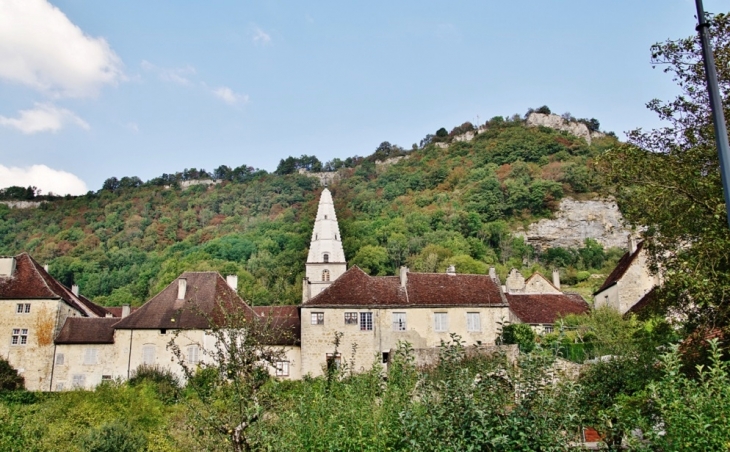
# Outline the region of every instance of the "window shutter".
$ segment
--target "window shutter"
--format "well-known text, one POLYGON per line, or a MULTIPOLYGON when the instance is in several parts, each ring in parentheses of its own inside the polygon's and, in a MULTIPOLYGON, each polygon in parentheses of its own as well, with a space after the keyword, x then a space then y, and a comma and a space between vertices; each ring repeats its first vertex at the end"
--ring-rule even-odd
POLYGON ((65 358, 63 353, 58 353, 56 356, 55 364, 59 366, 62 365, 64 365, 64 358, 65 358))
POLYGON ((153 345, 147 345, 143 347, 143 363, 146 365, 150 365, 154 364, 155 358, 155 346, 153 345))

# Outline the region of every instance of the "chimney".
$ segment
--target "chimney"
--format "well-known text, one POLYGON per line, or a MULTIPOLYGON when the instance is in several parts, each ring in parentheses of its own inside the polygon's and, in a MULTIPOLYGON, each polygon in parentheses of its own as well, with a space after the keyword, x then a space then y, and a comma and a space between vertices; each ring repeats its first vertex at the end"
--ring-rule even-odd
POLYGON ((48 264, 44 264, 43 267, 46 272, 50 271, 49 270, 49 266, 48 264))
POLYGON ((307 277, 304 277, 302 282, 303 284, 303 303, 306 303, 311 297, 311 286, 309 281, 307 277))
POLYGON ((552 275, 553 285, 558 289, 560 289, 560 276, 559 269, 553 269, 552 271, 552 275))
POLYGON ((489 270, 489 277, 493 279, 496 279, 496 271, 495 267, 490 267, 489 270))
POLYGON ((636 238, 632 235, 630 233, 629 238, 629 250, 630 254, 634 254, 636 251, 637 247, 636 238))
POLYGON ((79 286, 75 284, 73 284, 71 288, 72 293, 76 296, 79 296, 79 286))
POLYGON ((456 273, 455 266, 450 264, 446 271, 447 274, 450 275, 455 275, 456 273))
POLYGON ((177 299, 180 300, 186 299, 185 298, 187 282, 185 278, 179 278, 178 281, 178 292, 177 299))
POLYGON ((4 277, 12 276, 14 273, 16 265, 16 259, 13 257, 0 257, 0 276, 6 276, 4 277))
POLYGON ((236 293, 237 291, 238 279, 238 275, 227 275, 226 277, 226 281, 229 287, 235 291, 236 293))
POLYGON ((121 318, 123 318, 127 317, 130 313, 131 312, 129 304, 123 304, 122 307, 121 318))
POLYGON ((408 267, 404 266, 400 266, 400 284, 403 289, 406 289, 408 276, 407 275, 409 271, 408 267))

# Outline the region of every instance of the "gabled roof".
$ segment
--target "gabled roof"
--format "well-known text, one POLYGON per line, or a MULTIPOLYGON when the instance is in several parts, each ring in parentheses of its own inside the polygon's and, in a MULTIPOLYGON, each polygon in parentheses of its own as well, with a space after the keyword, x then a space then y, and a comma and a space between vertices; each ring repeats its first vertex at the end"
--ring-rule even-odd
POLYGON ((509 301, 510 311, 519 319, 524 323, 531 324, 553 324, 559 318, 568 314, 581 314, 590 312, 590 308, 586 302, 579 294, 571 293, 564 294, 506 294, 507 300, 509 301))
POLYGON ((120 320, 117 318, 90 318, 68 317, 55 341, 56 344, 114 344, 114 325, 120 320))
POLYGON ((298 306, 257 306, 252 308, 262 323, 263 330, 269 332, 261 339, 269 345, 299 345, 301 341, 301 331, 300 310, 298 306))
POLYGON ((560 289, 555 286, 550 280, 540 273, 536 272, 531 275, 531 276, 527 278, 525 282, 525 286, 526 288, 536 280, 543 280, 548 286, 552 287, 555 291, 560 292, 560 289))
POLYGON ((406 289, 401 286, 399 277, 370 277, 359 268, 354 266, 349 269, 330 286, 312 299, 302 305, 306 307, 356 307, 379 306, 410 307, 441 306, 506 306, 506 300, 497 284, 487 275, 477 275, 434 273, 408 273, 406 289))
POLYGON ((218 272, 185 272, 177 278, 159 293, 135 311, 115 324, 115 329, 205 329, 210 327, 210 321, 221 322, 225 311, 244 309, 254 316, 250 308, 226 282, 218 272), (186 279, 186 288, 184 300, 177 300, 179 279, 186 279))
POLYGON ((26 252, 15 256, 16 263, 15 270, 11 277, 0 277, 0 299, 60 299, 86 316, 93 317, 103 317, 108 313, 105 309, 80 295, 74 295, 73 292, 55 279, 26 252))
POLYGON ((643 249, 644 241, 643 241, 638 244, 634 253, 628 252, 623 255, 612 272, 609 275, 602 285, 593 295, 596 295, 615 284, 620 280, 642 250, 643 249))

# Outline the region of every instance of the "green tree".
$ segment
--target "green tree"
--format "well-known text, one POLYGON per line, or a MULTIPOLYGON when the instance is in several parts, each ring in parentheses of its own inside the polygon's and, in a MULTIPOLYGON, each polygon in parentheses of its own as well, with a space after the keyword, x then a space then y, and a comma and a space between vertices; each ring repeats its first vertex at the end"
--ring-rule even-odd
POLYGON ((379 246, 365 245, 356 254, 351 261, 351 265, 356 265, 369 274, 374 276, 385 275, 387 271, 389 259, 388 252, 385 248, 379 246))
MULTIPOLYGON (((710 119, 704 69, 697 35, 688 38, 655 44, 651 49, 653 64, 663 66, 678 84, 682 93, 668 103, 654 99, 647 106, 669 125, 648 132, 638 129, 629 133, 629 143, 609 151, 601 160, 601 165, 613 187, 622 212, 631 223, 649 227, 645 233, 647 249, 654 269, 661 265, 665 279, 658 298, 665 309, 670 306, 687 314, 690 327, 702 324, 727 325, 730 318, 730 256, 726 251, 730 246, 730 231, 728 227, 713 127, 710 119)), ((726 101, 730 88, 730 17, 724 13, 711 18, 710 34, 717 64, 720 90, 725 95, 725 117, 730 119, 730 102, 726 101)))

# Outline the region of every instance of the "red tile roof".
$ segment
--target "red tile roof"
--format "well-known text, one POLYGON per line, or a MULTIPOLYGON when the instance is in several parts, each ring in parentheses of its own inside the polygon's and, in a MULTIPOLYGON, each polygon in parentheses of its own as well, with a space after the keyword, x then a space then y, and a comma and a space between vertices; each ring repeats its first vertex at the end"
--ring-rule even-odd
POLYGON ((565 294, 506 294, 507 300, 509 301, 510 311, 519 319, 523 322, 529 324, 554 324, 557 319, 568 314, 581 314, 590 312, 590 308, 586 302, 579 294, 569 293, 565 294))
POLYGON ((55 340, 55 344, 110 344, 114 343, 114 325, 120 320, 117 318, 89 318, 69 317, 64 324, 58 336, 55 340))
POLYGON ((250 308, 226 282, 218 272, 185 272, 159 293, 128 316, 122 319, 115 325, 115 329, 205 329, 210 327, 210 322, 222 322, 226 311, 231 312, 242 309, 254 315, 250 308), (177 300, 179 279, 186 279, 186 292, 183 300, 177 300))
POLYGON ((401 286, 399 277, 371 277, 354 265, 325 290, 307 302, 303 306, 321 307, 334 306, 348 307, 383 306, 413 307, 430 306, 505 306, 506 301, 498 285, 487 275, 466 275, 462 274, 450 275, 443 273, 408 273, 406 289, 401 286))
POLYGON ((262 321, 262 330, 266 332, 262 340, 269 345, 299 345, 301 341, 301 331, 300 310, 298 306, 257 306, 252 308, 262 321))
POLYGON ((594 294, 595 295, 601 292, 615 284, 620 280, 636 258, 640 253, 643 248, 644 240, 638 244, 635 252, 633 253, 628 252, 623 255, 612 272, 609 275, 602 285, 594 294))
POLYGON ((13 275, 9 277, 0 277, 0 299, 60 299, 86 316, 95 316, 104 317, 107 312, 103 307, 97 305, 81 295, 77 296, 69 289, 55 279, 26 252, 15 256, 16 266, 13 275))

